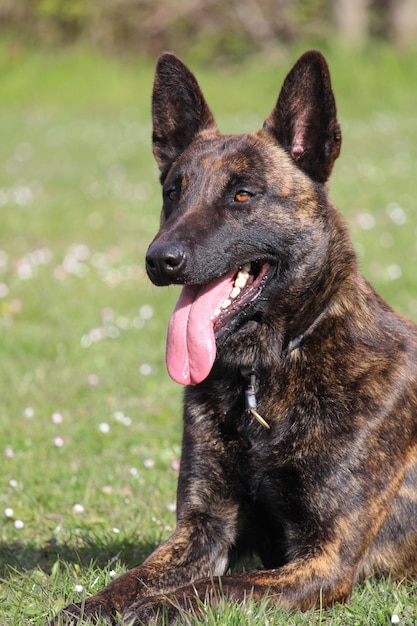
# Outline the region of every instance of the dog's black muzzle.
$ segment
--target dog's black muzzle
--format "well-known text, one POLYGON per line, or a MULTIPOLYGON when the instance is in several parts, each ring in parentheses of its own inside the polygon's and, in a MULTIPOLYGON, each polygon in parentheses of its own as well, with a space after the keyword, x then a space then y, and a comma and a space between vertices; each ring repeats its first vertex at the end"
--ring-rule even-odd
POLYGON ((171 284, 180 284, 183 282, 182 278, 186 263, 186 253, 182 245, 176 242, 166 242, 162 243, 154 243, 149 246, 146 258, 146 271, 151 281, 158 286, 165 286, 171 284))

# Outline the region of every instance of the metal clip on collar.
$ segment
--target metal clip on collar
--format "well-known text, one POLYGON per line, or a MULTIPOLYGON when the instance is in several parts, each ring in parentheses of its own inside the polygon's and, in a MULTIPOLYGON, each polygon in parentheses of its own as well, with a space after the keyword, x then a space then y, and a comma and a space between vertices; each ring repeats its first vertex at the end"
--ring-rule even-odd
POLYGON ((241 367, 241 373, 244 379, 248 382, 248 386, 245 390, 245 408, 246 412, 251 414, 264 428, 270 429, 269 425, 263 417, 258 413, 258 409, 256 395, 256 388, 257 374, 254 368, 245 368, 241 367))

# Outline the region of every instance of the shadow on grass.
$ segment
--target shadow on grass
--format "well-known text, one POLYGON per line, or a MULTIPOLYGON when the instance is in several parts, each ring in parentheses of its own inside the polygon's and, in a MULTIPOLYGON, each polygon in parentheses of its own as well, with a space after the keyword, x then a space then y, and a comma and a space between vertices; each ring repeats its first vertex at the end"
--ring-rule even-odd
POLYGON ((116 561, 130 568, 143 562, 148 555, 156 548, 159 542, 154 542, 129 539, 102 539, 81 537, 74 544, 60 543, 53 539, 44 546, 40 547, 35 544, 15 542, 11 544, 0 543, 0 578, 6 579, 10 573, 18 571, 25 572, 35 569, 42 569, 46 574, 50 574, 53 566, 58 560, 70 564, 76 564, 80 566, 88 566, 92 564, 101 569, 116 561))

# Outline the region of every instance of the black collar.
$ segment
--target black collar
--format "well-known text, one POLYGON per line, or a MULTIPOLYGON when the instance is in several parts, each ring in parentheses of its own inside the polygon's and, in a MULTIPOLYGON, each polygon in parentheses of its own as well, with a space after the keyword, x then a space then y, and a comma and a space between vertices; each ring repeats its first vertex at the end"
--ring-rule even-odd
POLYGON ((307 329, 307 330, 297 336, 289 342, 287 348, 284 350, 283 355, 284 358, 288 357, 294 350, 300 347, 303 342, 305 338, 312 334, 312 333, 324 318, 327 314, 329 310, 329 306, 326 306, 323 310, 307 329))

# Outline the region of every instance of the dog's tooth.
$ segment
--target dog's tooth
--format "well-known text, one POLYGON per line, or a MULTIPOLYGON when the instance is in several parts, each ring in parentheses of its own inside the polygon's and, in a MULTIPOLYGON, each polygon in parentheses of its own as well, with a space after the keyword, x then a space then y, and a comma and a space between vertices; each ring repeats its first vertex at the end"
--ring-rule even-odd
POLYGON ((211 320, 213 321, 221 314, 221 310, 222 309, 218 308, 216 309, 215 309, 212 316, 211 315, 211 320))
POLYGON ((240 271, 237 275, 237 276, 234 283, 234 287, 241 289, 245 286, 247 281, 249 277, 249 273, 245 271, 240 271))
POLYGON ((240 293, 241 289, 237 286, 235 285, 230 293, 229 298, 231 299, 235 299, 240 293))
POLYGON ((247 281, 249 277, 249 273, 242 270, 241 269, 236 278, 234 283, 234 287, 239 287, 237 288, 241 289, 245 286, 247 281))
POLYGON ((246 263, 242 266, 242 270, 245 272, 248 272, 249 273, 251 269, 251 263, 249 262, 250 263, 246 263))
POLYGON ((231 301, 230 299, 226 299, 221 306, 222 309, 226 309, 227 308, 231 305, 231 301))

